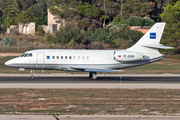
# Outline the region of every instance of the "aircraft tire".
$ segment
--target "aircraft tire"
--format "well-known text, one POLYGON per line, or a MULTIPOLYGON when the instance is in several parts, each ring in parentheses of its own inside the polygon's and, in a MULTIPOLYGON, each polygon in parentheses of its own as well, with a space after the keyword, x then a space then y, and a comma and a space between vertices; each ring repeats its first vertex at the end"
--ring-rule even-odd
POLYGON ((89 78, 92 78, 92 74, 91 75, 90 73, 89 78))
POLYGON ((31 76, 32 81, 34 78, 34 76, 31 76))
POLYGON ((95 80, 97 79, 97 75, 92 75, 92 79, 95 80))

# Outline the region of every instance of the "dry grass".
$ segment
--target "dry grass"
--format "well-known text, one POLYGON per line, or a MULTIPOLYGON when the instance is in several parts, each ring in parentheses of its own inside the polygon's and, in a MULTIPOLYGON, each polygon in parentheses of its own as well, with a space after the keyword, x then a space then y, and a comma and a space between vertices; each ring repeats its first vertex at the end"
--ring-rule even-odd
MULTIPOLYGON (((60 44, 54 44, 42 43, 39 41, 45 37, 43 36, 39 36, 25 35, 22 34, 18 35, 8 35, 8 38, 15 39, 17 41, 17 45, 13 46, 0 46, 0 52, 22 52, 22 53, 29 50, 38 49, 48 49, 52 48, 56 49, 60 49, 64 48, 63 49, 67 48, 67 46, 64 46, 60 44)), ((0 38, 3 39, 4 39, 5 35, 0 34, 0 38)))
POLYGON ((141 115, 145 112, 145 115, 180 115, 180 89, 24 89, 18 88, 20 89, 0 89, 0 108, 1 114, 20 114, 24 113, 29 114, 65 114, 90 115, 88 114, 106 115, 110 114, 117 115, 127 115, 131 114, 132 115, 136 114, 137 115, 141 115))

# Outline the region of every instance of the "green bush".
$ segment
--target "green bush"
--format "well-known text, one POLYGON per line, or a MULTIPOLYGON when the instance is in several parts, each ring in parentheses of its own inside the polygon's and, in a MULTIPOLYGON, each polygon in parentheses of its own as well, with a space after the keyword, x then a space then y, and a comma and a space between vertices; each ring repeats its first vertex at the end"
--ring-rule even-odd
POLYGON ((179 59, 180 61, 180 55, 178 54, 170 56, 175 59, 179 59))
POLYGON ((90 39, 91 40, 100 42, 105 43, 111 43, 111 40, 110 42, 108 38, 107 40, 107 36, 109 35, 109 30, 107 29, 100 28, 94 31, 86 31, 85 34, 85 39, 90 39))
POLYGON ((37 35, 39 35, 43 36, 44 35, 44 31, 42 27, 40 26, 39 26, 36 32, 37 35))
POLYGON ((101 29, 103 28, 98 29, 93 32, 94 31, 86 31, 85 34, 85 39, 89 39, 95 41, 97 41, 103 43, 108 43, 114 45, 114 47, 122 48, 126 48, 131 46, 139 40, 143 35, 143 33, 138 31, 132 30, 130 29, 129 25, 126 24, 116 23, 113 22, 106 26, 106 29, 101 29))
POLYGON ((78 6, 76 7, 76 11, 79 15, 80 14, 84 15, 90 18, 97 17, 100 15, 100 10, 98 9, 99 8, 94 5, 87 4, 82 6, 78 6))
POLYGON ((6 38, 5 36, 3 40, 2 38, 1 45, 4 46, 13 46, 17 45, 17 42, 13 39, 7 37, 9 36, 6 36, 6 38))
POLYGON ((127 22, 128 25, 131 26, 151 26, 155 24, 155 22, 151 19, 147 17, 142 17, 132 16, 134 17, 130 17, 127 22))
POLYGON ((56 42, 58 43, 65 44, 63 45, 67 44, 71 41, 72 42, 73 40, 73 44, 78 44, 83 43, 84 37, 84 32, 81 30, 80 30, 78 26, 72 23, 66 23, 66 26, 59 27, 61 28, 57 31, 56 32, 56 42))
POLYGON ((3 19, 4 18, 0 17, 0 35, 1 33, 5 34, 6 30, 6 29, 3 25, 3 19))
POLYGON ((124 24, 126 24, 130 26, 151 26, 155 24, 155 22, 151 19, 148 17, 143 17, 134 16, 130 17, 127 21, 118 21, 117 17, 116 16, 113 20, 113 22, 124 24))
MULTIPOLYGON (((107 27, 109 30, 109 36, 106 37, 110 40, 109 41, 111 40, 114 44, 114 47, 120 46, 116 44, 118 43, 121 43, 126 44, 126 47, 130 47, 138 41, 143 35, 143 33, 135 30, 131 30, 129 26, 127 24, 115 23, 114 22, 110 23, 107 27)), ((124 46, 123 44, 123 49, 124 47, 124 46)))
POLYGON ((56 40, 54 36, 52 35, 47 35, 49 34, 45 35, 45 37, 39 41, 42 43, 47 43, 51 44, 52 43, 56 43, 56 40))

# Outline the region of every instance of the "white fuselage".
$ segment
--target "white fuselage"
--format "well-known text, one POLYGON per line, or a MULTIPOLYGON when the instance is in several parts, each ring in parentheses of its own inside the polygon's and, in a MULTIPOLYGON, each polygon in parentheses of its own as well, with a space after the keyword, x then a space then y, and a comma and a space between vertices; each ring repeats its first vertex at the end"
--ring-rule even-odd
POLYGON ((8 61, 4 64, 13 67, 31 69, 45 69, 54 70, 75 71, 83 71, 86 69, 92 69, 97 70, 95 69, 114 70, 118 70, 124 68, 147 64, 161 59, 165 56, 161 54, 157 54, 157 56, 153 55, 153 58, 151 55, 149 56, 139 53, 123 50, 70 50, 50 49, 41 49, 37 50, 33 50, 25 52, 24 56, 21 56, 8 61), (27 55, 31 54, 31 56, 27 55))

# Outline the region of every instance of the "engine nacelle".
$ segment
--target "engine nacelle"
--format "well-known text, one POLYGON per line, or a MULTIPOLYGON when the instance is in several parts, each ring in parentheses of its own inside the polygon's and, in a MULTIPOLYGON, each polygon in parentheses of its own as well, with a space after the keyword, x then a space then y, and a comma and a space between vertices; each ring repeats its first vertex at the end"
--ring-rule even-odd
POLYGON ((114 60, 121 62, 125 62, 128 61, 126 62, 132 61, 143 60, 144 58, 143 59, 143 54, 129 51, 115 51, 114 54, 114 60))

